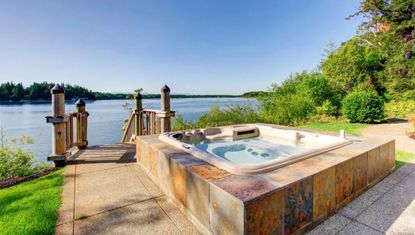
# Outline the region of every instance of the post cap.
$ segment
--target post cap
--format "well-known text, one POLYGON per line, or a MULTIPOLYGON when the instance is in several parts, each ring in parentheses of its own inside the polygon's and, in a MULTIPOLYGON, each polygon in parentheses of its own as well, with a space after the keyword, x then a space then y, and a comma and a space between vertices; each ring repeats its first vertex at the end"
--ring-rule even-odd
POLYGON ((170 92, 170 88, 166 85, 165 85, 161 88, 161 92, 170 92))
POLYGON ((81 99, 78 99, 75 104, 77 107, 85 106, 85 102, 81 99))
POLYGON ((50 89, 51 94, 64 93, 64 88, 57 83, 51 88, 51 91, 50 89))

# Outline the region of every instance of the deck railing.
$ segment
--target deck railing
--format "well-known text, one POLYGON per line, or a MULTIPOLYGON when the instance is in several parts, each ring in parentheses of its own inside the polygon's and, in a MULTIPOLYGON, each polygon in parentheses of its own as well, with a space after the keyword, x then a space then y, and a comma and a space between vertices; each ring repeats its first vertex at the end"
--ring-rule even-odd
POLYGON ((142 98, 141 94, 137 93, 135 97, 136 103, 136 108, 132 110, 129 118, 124 128, 124 132, 121 141, 123 143, 135 141, 135 137, 140 136, 147 135, 158 134, 166 132, 171 131, 171 119, 175 114, 175 112, 170 110, 170 90, 166 84, 161 90, 161 110, 149 109, 142 109, 142 98))
POLYGON ((81 149, 86 148, 88 144, 87 137, 87 119, 89 114, 85 109, 85 102, 81 99, 76 102, 76 112, 69 113, 65 113, 65 103, 64 90, 60 85, 56 84, 51 90, 52 100, 52 115, 46 117, 46 122, 52 124, 52 153, 47 157, 48 161, 54 161, 56 166, 64 166, 68 157, 71 153, 70 149, 74 147, 81 149))
MULTIPOLYGON (((85 109, 85 102, 81 99, 76 102, 76 112, 69 113, 65 113, 65 93, 63 88, 58 83, 51 89, 52 103, 52 115, 46 117, 47 123, 52 123, 52 153, 47 157, 48 161, 54 161, 56 166, 65 166, 67 158, 71 156, 73 147, 80 149, 88 147, 87 133, 88 119, 89 114, 85 109)), ((137 136, 156 134, 171 131, 171 118, 176 113, 170 110, 170 89, 166 84, 161 90, 161 110, 147 109, 142 109, 142 96, 138 92, 135 97, 136 101, 136 108, 132 111, 128 120, 125 126, 121 142, 125 143, 134 141, 137 136)))

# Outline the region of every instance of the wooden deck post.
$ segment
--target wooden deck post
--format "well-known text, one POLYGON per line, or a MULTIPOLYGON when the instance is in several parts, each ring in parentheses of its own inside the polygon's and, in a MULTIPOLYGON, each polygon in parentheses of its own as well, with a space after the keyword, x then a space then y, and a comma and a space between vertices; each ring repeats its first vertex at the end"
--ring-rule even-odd
POLYGON ((161 133, 162 133, 171 131, 171 118, 172 114, 170 108, 170 88, 166 85, 164 85, 161 89, 161 111, 165 113, 161 116, 160 115, 161 133))
POLYGON ((66 161, 67 139, 66 141, 67 136, 66 132, 67 130, 67 126, 68 118, 65 114, 65 97, 64 90, 59 84, 55 84, 55 86, 51 89, 52 103, 52 116, 46 117, 47 123, 52 123, 52 153, 48 157, 48 161, 54 161, 56 167, 60 167, 66 165, 66 161))
POLYGON ((77 121, 76 125, 77 141, 77 148, 80 149, 84 149, 86 148, 88 144, 87 135, 87 122, 89 114, 85 109, 85 102, 81 99, 80 99, 75 103, 76 107, 76 117, 77 121))
POLYGON ((140 136, 144 134, 143 131, 143 120, 142 112, 140 112, 142 109, 142 96, 139 91, 135 94, 136 108, 135 119, 134 132, 135 136, 140 136))

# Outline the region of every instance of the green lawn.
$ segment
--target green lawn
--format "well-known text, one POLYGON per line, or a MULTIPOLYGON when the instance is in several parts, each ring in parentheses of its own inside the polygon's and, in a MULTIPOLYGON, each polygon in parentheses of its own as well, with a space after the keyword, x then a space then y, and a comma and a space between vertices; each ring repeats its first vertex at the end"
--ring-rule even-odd
POLYGON ((302 128, 320 131, 328 131, 337 132, 343 129, 343 131, 344 129, 346 134, 361 135, 362 135, 362 129, 370 125, 366 124, 354 123, 350 123, 344 120, 337 120, 339 121, 323 122, 314 122, 306 124, 307 125, 299 126, 302 128))
POLYGON ((415 154, 406 152, 405 151, 397 150, 396 149, 395 164, 395 168, 397 169, 409 162, 411 160, 415 159, 415 154))
POLYGON ((55 226, 59 208, 63 182, 63 168, 46 176, 14 186, 0 190, 0 234, 54 234, 55 226))

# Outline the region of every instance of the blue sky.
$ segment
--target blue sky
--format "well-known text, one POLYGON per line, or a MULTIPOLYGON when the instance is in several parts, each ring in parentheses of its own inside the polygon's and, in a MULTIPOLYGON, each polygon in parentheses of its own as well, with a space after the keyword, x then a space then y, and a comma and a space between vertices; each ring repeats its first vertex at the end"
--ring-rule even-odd
POLYGON ((333 42, 337 45, 354 35, 359 20, 344 20, 358 9, 359 1, 319 0, 250 1, 212 0, 164 1, 152 0, 144 1, 134 0, 130 1, 114 0, 85 1, 41 0, 37 1, 15 0, 0 0, 0 82, 9 81, 22 82, 26 85, 36 81, 62 82, 81 85, 97 91, 129 92, 141 86, 147 92, 157 92, 166 82, 171 88, 173 93, 200 94, 239 94, 246 91, 267 89, 271 83, 281 82, 291 73, 314 68, 320 63, 329 42, 333 42))

